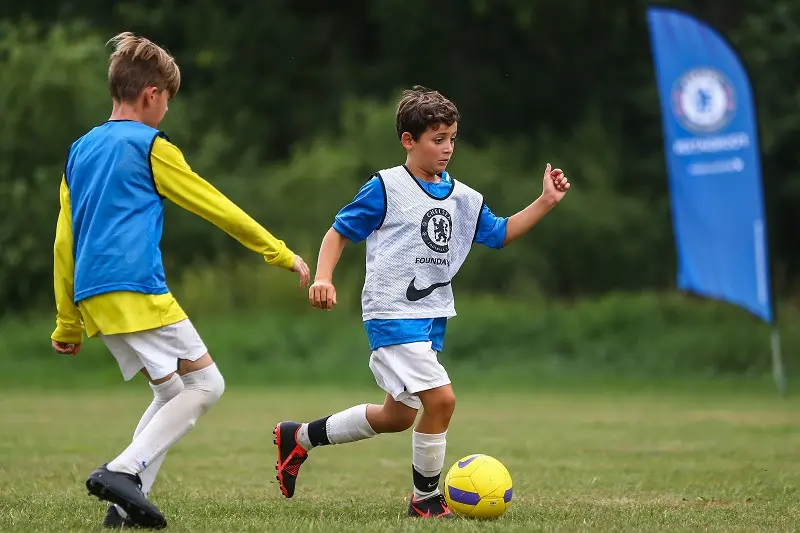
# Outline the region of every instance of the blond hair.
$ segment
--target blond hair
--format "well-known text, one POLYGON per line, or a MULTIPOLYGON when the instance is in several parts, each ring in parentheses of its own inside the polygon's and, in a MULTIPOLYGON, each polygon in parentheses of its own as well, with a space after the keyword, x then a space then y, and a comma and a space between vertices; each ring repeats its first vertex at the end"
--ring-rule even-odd
POLYGON ((110 39, 107 44, 113 44, 115 50, 109 57, 108 86, 112 98, 119 101, 129 102, 135 100, 145 88, 155 86, 160 91, 167 90, 171 98, 176 95, 180 86, 180 70, 172 56, 159 46, 144 37, 137 36, 130 32, 123 32, 110 39))
POLYGON ((402 137, 403 132, 409 132, 414 140, 418 141, 421 135, 430 127, 437 127, 442 124, 449 127, 460 119, 459 113, 454 103, 437 91, 417 85, 409 89, 404 90, 398 103, 396 111, 396 126, 398 137, 402 137))

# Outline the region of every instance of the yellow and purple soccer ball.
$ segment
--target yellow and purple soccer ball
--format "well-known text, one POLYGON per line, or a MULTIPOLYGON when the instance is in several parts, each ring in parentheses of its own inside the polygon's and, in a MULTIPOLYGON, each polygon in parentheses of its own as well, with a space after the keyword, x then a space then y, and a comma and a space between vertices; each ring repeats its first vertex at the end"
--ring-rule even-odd
POLYGON ((445 477, 444 488, 444 493, 447 503, 453 512, 464 517, 483 519, 496 518, 502 516, 509 507, 512 497, 512 479, 506 467, 498 460, 490 456, 482 454, 474 454, 462 458, 452 466, 445 477))

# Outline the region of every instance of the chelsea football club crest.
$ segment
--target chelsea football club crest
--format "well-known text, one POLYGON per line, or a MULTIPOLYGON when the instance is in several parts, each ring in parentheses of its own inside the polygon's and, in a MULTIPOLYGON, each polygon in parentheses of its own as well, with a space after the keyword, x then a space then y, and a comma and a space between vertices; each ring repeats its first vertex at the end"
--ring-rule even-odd
POLYGON ((452 218, 447 210, 440 208, 435 208, 429 210, 424 216, 421 225, 421 236, 426 245, 432 250, 441 253, 447 253, 449 250, 449 243, 452 232, 452 218))
POLYGON ((685 72, 675 83, 672 93, 672 109, 679 123, 686 129, 694 133, 713 133, 725 127, 733 118, 736 108, 736 96, 731 83, 722 73, 714 69, 706 68, 697 68, 685 72))

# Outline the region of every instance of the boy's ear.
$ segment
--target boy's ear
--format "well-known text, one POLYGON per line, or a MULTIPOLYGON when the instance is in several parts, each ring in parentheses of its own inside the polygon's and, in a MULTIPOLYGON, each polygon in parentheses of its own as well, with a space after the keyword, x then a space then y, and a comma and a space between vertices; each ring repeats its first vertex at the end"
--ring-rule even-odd
POLYGON ((154 100, 158 92, 158 87, 154 86, 143 88, 142 95, 145 101, 149 103, 154 100))
POLYGON ((411 150, 413 146, 413 139, 412 135, 408 132, 404 132, 401 136, 401 143, 403 147, 407 150, 411 150))

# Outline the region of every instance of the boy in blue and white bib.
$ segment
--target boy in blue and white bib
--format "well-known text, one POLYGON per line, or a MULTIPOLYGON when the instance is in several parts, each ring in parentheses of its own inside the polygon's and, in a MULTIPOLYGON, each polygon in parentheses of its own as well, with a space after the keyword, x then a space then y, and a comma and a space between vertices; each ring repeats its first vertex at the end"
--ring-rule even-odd
POLYGON ((474 242, 499 249, 525 234, 564 197, 570 185, 563 171, 546 166, 542 195, 522 211, 506 219, 494 216, 480 193, 451 177, 445 170, 454 152, 460 114, 454 104, 438 92, 418 86, 404 92, 397 107, 396 131, 407 154, 405 164, 378 171, 361 189, 353 201, 338 213, 334 223, 323 239, 314 283, 308 296, 314 307, 330 311, 336 303, 336 292, 331 278, 347 241, 366 242, 366 273, 362 296, 362 316, 371 348, 370 367, 379 386, 387 393, 383 405, 363 404, 309 423, 281 422, 274 429, 278 451, 277 475, 283 495, 292 498, 299 469, 312 447, 358 441, 383 433, 404 431, 416 424, 412 436, 412 467, 413 489, 408 516, 452 517, 438 486, 445 455, 446 434, 456 402, 449 376, 437 357, 442 348, 448 319, 456 315, 451 281, 463 264, 474 242), (419 407, 425 408, 417 422, 419 407))

